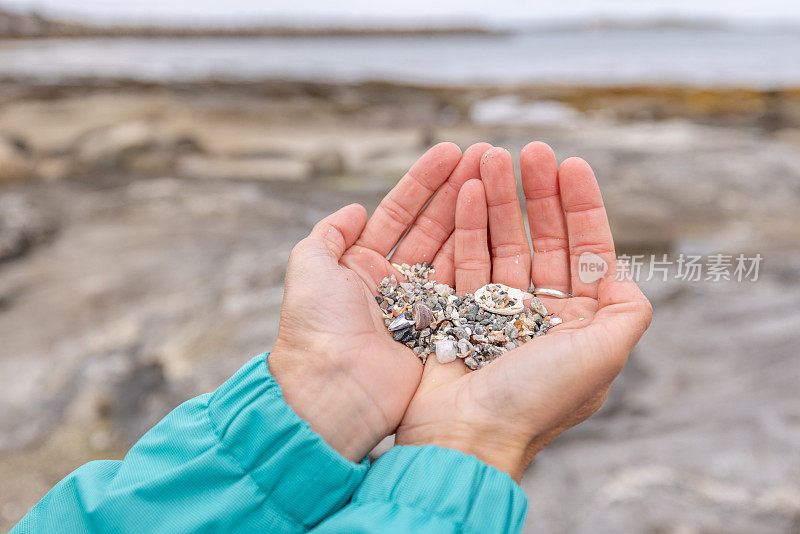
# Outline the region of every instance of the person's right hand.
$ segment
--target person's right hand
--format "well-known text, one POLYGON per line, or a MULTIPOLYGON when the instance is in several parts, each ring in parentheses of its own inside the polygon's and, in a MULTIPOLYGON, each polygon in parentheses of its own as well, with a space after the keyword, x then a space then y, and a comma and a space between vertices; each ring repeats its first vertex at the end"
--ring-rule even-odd
POLYGON ((269 369, 281 387, 286 401, 327 443, 351 460, 359 461, 383 438, 397 427, 419 382, 423 366, 411 349, 393 340, 387 330, 375 298, 377 285, 385 276, 399 275, 386 258, 402 237, 391 261, 411 263, 430 262, 445 276, 453 273, 452 234, 456 201, 461 184, 479 177, 481 155, 492 146, 485 143, 474 145, 463 153, 453 143, 441 143, 428 150, 384 199, 368 222, 364 208, 356 204, 345 207, 318 223, 310 234, 293 249, 288 265, 278 338, 269 360, 269 369))
POLYGON ((521 153, 522 178, 533 245, 532 259, 516 193, 513 164, 507 151, 495 147, 484 155, 481 165, 482 181, 472 179, 461 188, 456 213, 455 248, 455 280, 458 293, 471 292, 492 280, 527 291, 532 279, 535 285, 573 293, 574 297, 564 300, 542 299, 549 310, 565 321, 561 325, 506 353, 479 370, 470 373, 460 359, 444 365, 429 357, 420 384, 397 431, 397 444, 432 444, 469 453, 519 479, 534 456, 561 432, 589 417, 604 403, 610 385, 650 322, 652 307, 633 281, 617 277, 614 245, 600 192, 592 170, 582 159, 570 158, 557 167, 552 149, 542 143, 531 143, 521 153), (599 283, 585 283, 579 275, 579 259, 583 253, 595 253, 608 264, 608 271, 599 283))

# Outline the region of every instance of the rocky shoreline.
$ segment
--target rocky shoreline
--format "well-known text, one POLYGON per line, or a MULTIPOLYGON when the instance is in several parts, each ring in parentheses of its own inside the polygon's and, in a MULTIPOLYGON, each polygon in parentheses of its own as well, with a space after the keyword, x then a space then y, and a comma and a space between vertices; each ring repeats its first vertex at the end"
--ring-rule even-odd
MULTIPOLYGON (((295 120, 331 124, 337 121, 419 131, 418 145, 439 127, 493 128, 510 121, 513 127, 578 120, 603 124, 679 120, 716 127, 753 128, 790 140, 800 139, 800 89, 760 90, 740 88, 707 88, 648 86, 608 87, 513 86, 509 87, 443 87, 371 82, 340 84, 270 80, 243 82, 146 83, 123 79, 72 79, 52 83, 29 80, 0 80, 0 103, 7 117, 0 121, 0 182, 30 179, 56 180, 64 178, 104 176, 111 172, 134 173, 141 176, 169 173, 191 176, 239 176, 243 178, 303 180, 328 174, 361 172, 357 165, 352 168, 346 150, 332 142, 318 150, 278 140, 269 149, 214 156, 216 140, 211 140, 193 124, 185 124, 191 105, 229 108, 235 118, 252 112, 271 125, 296 124, 295 120), (72 133, 55 141, 40 142, 39 122, 48 108, 74 107, 74 121, 62 127, 72 133), (119 101, 120 110, 105 110, 111 101, 119 101), (110 113, 105 121, 99 116, 97 109, 110 113), (40 117, 26 117, 37 109, 43 112, 40 117), (85 105, 86 113, 81 116, 76 110, 85 105)), ((213 112, 203 114, 210 125, 214 122, 213 112)), ((51 132, 45 137, 60 137, 51 132)))

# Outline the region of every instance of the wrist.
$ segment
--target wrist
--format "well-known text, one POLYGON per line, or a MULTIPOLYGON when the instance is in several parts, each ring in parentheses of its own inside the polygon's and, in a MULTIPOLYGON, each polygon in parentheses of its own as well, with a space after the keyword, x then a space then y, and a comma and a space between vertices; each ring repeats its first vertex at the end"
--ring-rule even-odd
POLYGON ((421 431, 417 429, 398 429, 396 444, 401 445, 434 445, 438 447, 456 450, 465 454, 471 455, 490 466, 507 473, 519 484, 526 465, 525 460, 525 446, 517 445, 514 440, 500 438, 497 434, 488 439, 486 434, 465 426, 452 426, 448 428, 440 428, 433 431, 421 431))
POLYGON ((329 445, 346 458, 359 463, 382 437, 380 423, 375 421, 374 404, 358 387, 353 387, 344 369, 328 356, 323 354, 308 354, 301 351, 287 350, 277 346, 267 359, 270 372, 281 388, 283 399, 301 419, 329 445))

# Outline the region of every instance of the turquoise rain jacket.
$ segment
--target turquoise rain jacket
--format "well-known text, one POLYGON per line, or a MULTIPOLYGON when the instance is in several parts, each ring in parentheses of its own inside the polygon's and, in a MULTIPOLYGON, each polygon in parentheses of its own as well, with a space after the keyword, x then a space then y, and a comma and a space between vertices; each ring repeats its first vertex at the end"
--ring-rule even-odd
POLYGON ((492 533, 519 532, 527 512, 527 499, 518 485, 506 474, 457 451, 429 446, 396 446, 372 464, 350 462, 325 443, 282 399, 280 387, 269 374, 266 355, 255 357, 213 393, 202 395, 180 405, 149 431, 132 448, 122 461, 95 461, 87 463, 59 482, 12 530, 12 534, 80 532, 107 533, 181 533, 186 532, 315 533, 492 533))

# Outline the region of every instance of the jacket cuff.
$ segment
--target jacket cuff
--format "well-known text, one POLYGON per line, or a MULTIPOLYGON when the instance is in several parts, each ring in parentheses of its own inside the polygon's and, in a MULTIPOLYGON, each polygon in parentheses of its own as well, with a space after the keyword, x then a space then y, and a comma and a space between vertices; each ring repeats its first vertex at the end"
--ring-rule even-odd
POLYGON ((368 468, 367 458, 359 464, 349 461, 332 448, 301 419, 283 400, 280 386, 269 374, 266 353, 252 359, 215 391, 209 402, 209 414, 223 449, 253 480, 265 494, 268 501, 295 522, 310 528, 346 504, 364 478, 368 468))
POLYGON ((475 457, 453 450, 427 445, 423 446, 396 446, 382 456, 374 463, 353 499, 359 503, 383 502, 398 506, 415 509, 459 525, 458 531, 473 532, 520 532, 527 513, 527 499, 523 491, 508 474, 500 471, 482 462, 475 457))

